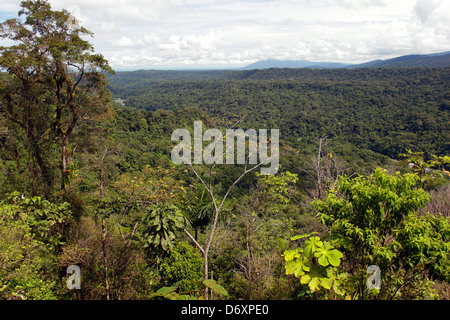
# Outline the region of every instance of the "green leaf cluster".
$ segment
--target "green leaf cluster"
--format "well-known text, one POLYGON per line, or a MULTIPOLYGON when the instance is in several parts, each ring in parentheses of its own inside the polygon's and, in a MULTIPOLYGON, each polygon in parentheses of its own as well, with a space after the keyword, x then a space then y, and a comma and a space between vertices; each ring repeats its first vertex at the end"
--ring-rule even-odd
POLYGON ((173 248, 176 237, 176 232, 182 228, 185 224, 185 219, 180 209, 174 205, 165 206, 159 205, 152 205, 146 208, 145 214, 142 219, 143 226, 143 235, 145 239, 146 245, 150 254, 155 255, 156 253, 163 254, 168 254, 173 248))
POLYGON ((177 286, 177 290, 182 292, 191 290, 195 290, 199 287, 197 283, 202 277, 203 259, 198 251, 193 247, 184 241, 178 241, 174 246, 168 257, 164 258, 159 267, 159 274, 165 287, 177 286))
POLYGON ((428 270, 430 277, 447 281, 450 281, 450 263, 449 259, 450 245, 450 220, 443 217, 429 214, 424 214, 419 216, 415 215, 408 216, 405 220, 401 228, 395 231, 395 235, 401 245, 401 249, 400 254, 405 264, 408 269, 413 269, 418 266, 424 270, 428 270))
POLYGON ((374 292, 369 292, 366 287, 366 270, 369 265, 378 265, 382 272, 382 287, 378 294, 379 298, 390 299, 408 295, 420 285, 432 279, 449 280, 449 240, 450 224, 445 216, 425 214, 418 215, 418 211, 430 198, 425 190, 415 185, 421 181, 419 173, 389 173, 386 169, 378 168, 370 176, 358 176, 354 178, 341 177, 335 189, 329 191, 325 200, 315 200, 311 203, 315 209, 321 222, 329 227, 336 246, 345 254, 347 268, 352 271, 348 282, 352 288, 354 298, 373 297, 374 292))
MULTIPOLYGON (((197 296, 198 290, 190 290, 178 293, 178 284, 170 287, 162 287, 156 292, 154 296, 155 298, 160 297, 171 300, 202 300, 205 298, 202 296, 197 296)), ((200 282, 204 287, 208 287, 210 289, 215 293, 223 297, 227 297, 229 295, 227 291, 224 287, 217 283, 217 281, 213 279, 206 279, 200 282)))
POLYGON ((414 152, 408 148, 406 153, 400 154, 400 157, 404 158, 401 163, 406 166, 419 177, 420 183, 422 188, 430 187, 434 184, 440 180, 444 180, 450 178, 450 172, 445 169, 450 164, 450 156, 441 156, 431 155, 431 159, 427 161, 424 158, 424 152, 414 152))
POLYGON ((311 205, 317 210, 320 221, 331 228, 332 235, 339 235, 338 239, 339 245, 349 248, 356 246, 367 247, 377 247, 379 242, 376 235, 382 236, 383 241, 390 232, 397 228, 404 218, 424 205, 429 199, 429 195, 422 189, 415 189, 414 187, 419 178, 414 174, 401 174, 397 172, 389 175, 386 169, 377 168, 373 174, 367 177, 361 175, 355 178, 341 177, 336 188, 329 191, 325 200, 314 200, 311 205))
POLYGON ((18 192, 14 192, 8 195, 8 198, 0 203, 5 205, 11 209, 10 213, 14 219, 20 219, 27 225, 35 238, 40 241, 51 247, 59 246, 62 236, 61 230, 71 222, 72 216, 71 207, 69 203, 65 202, 58 204, 45 200, 38 196, 30 197, 26 197, 18 192))
POLYGON ((308 285, 311 292, 316 292, 324 289, 341 296, 345 293, 342 289, 341 282, 347 275, 341 272, 339 268, 343 254, 338 250, 328 241, 322 241, 319 237, 308 234, 293 237, 291 240, 295 240, 307 238, 304 242, 303 246, 284 251, 286 275, 292 274, 300 279, 301 284, 308 285))
POLYGON ((67 203, 55 204, 37 197, 26 197, 17 193, 12 193, 6 200, 0 201, 0 299, 56 299, 58 292, 58 266, 55 258, 59 248, 63 243, 63 231, 71 219, 71 212, 67 203))

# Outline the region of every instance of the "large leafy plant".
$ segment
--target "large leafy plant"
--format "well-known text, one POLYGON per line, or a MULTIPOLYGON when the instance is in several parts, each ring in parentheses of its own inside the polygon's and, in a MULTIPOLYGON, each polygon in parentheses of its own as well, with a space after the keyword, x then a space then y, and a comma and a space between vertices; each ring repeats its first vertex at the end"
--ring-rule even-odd
POLYGON ((176 232, 184 227, 185 223, 185 219, 181 211, 174 205, 164 206, 152 205, 146 208, 146 213, 142 220, 144 227, 143 234, 149 254, 155 257, 158 263, 160 260, 161 256, 169 253, 173 248, 176 237, 176 232))
POLYGON ((7 199, 0 201, 0 299, 56 299, 56 294, 58 279, 58 266, 56 260, 56 255, 63 242, 64 230, 72 218, 69 203, 56 204, 38 197, 27 197, 14 191, 7 199))
POLYGON ((416 298, 431 298, 435 296, 432 288, 417 295, 420 288, 431 288, 430 282, 433 278, 448 282, 449 223, 447 218, 440 216, 418 215, 417 211, 429 200, 429 196, 425 190, 415 186, 422 181, 418 173, 390 173, 381 168, 377 168, 374 173, 368 176, 360 176, 353 178, 341 177, 335 189, 329 191, 325 200, 316 200, 311 203, 317 211, 320 221, 329 227, 336 246, 344 253, 346 260, 345 266, 349 272, 348 286, 352 286, 351 296, 355 299, 377 298, 382 299, 406 298, 412 296, 416 298), (380 291, 374 291, 367 288, 367 267, 374 264, 380 268, 382 285, 380 291))
POLYGON ((339 268, 343 254, 338 250, 328 241, 322 241, 318 236, 311 236, 315 233, 296 236, 290 239, 295 240, 307 238, 302 246, 284 251, 286 274, 292 274, 296 277, 300 278, 301 283, 308 286, 313 293, 320 291, 326 291, 330 294, 336 296, 343 297, 345 293, 342 286, 342 280, 347 276, 339 268))
MULTIPOLYGON (((201 295, 199 295, 200 290, 187 290, 182 292, 178 292, 179 286, 179 282, 173 286, 169 287, 163 287, 158 290, 154 295, 155 299, 161 298, 171 300, 204 300, 205 298, 201 295)), ((228 297, 229 295, 227 290, 213 279, 206 279, 198 283, 200 286, 209 288, 212 292, 222 297, 228 297)))

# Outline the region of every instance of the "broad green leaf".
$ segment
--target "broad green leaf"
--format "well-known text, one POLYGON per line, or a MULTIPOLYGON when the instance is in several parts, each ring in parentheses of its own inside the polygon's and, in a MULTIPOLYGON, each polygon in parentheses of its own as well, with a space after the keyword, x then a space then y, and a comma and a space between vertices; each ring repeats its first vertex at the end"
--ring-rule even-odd
POLYGON ((311 262, 307 259, 304 257, 298 257, 298 258, 292 261, 287 262, 285 266, 286 270, 286 274, 293 274, 297 277, 304 275, 306 270, 306 272, 310 271, 311 262))
POLYGON ((309 283, 308 284, 309 288, 314 292, 318 291, 320 288, 320 278, 318 277, 313 277, 309 283))
POLYGON ((324 267, 328 266, 330 264, 326 256, 325 255, 321 255, 318 259, 319 264, 324 267))
POLYGON ((296 249, 287 250, 284 252, 285 260, 286 261, 291 261, 295 258, 298 257, 299 250, 298 248, 294 248, 296 249))
POLYGON ((305 275, 301 276, 300 281, 302 284, 307 284, 311 281, 311 277, 307 274, 303 274, 305 275))
POLYGON ((172 300, 198 300, 195 296, 184 294, 180 295, 179 295, 172 300))
POLYGON ((343 254, 339 251, 335 249, 329 251, 328 258, 328 260, 331 265, 336 267, 340 265, 340 260, 343 256, 343 254))
POLYGON ((333 282, 333 279, 332 278, 328 278, 324 277, 322 278, 321 279, 321 286, 328 290, 330 290, 333 282))
POLYGON ((159 295, 163 296, 173 292, 178 288, 175 286, 171 286, 173 287, 163 287, 159 289, 156 293, 158 295, 159 295))
POLYGON ((228 296, 229 295, 225 288, 224 288, 220 285, 213 279, 205 279, 203 282, 204 285, 208 287, 216 293, 224 296, 228 296))
POLYGON ((309 237, 314 234, 316 234, 319 232, 312 232, 312 233, 300 235, 295 236, 290 239, 293 241, 303 238, 308 237, 309 237))
POLYGON ((325 245, 317 249, 317 250, 314 254, 314 256, 318 258, 318 261, 320 265, 325 267, 329 265, 330 264, 334 266, 339 266, 340 264, 340 260, 343 256, 343 254, 332 246, 332 245, 327 242, 326 241, 325 245))
POLYGON ((309 239, 305 241, 305 247, 304 252, 306 256, 307 257, 311 257, 317 249, 323 246, 323 242, 321 241, 319 237, 310 237, 309 239))
POLYGON ((287 275, 292 274, 297 277, 302 276, 304 273, 302 265, 295 260, 293 261, 288 261, 285 266, 286 272, 287 275))

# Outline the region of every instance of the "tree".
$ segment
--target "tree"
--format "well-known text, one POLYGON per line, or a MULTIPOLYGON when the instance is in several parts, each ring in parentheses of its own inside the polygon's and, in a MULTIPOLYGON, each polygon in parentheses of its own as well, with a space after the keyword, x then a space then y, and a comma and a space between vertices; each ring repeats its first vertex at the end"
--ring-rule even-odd
POLYGON ((166 286, 177 286, 177 289, 181 292, 197 289, 196 281, 197 282, 202 278, 202 271, 203 261, 197 249, 184 241, 178 241, 175 245, 169 256, 165 258, 161 264, 160 269, 161 279, 165 287, 166 286))
POLYGON ((6 200, 0 201, 0 299, 56 299, 58 290, 58 273, 57 256, 63 243, 67 228, 72 217, 69 203, 55 204, 37 197, 25 197, 18 193, 11 193, 6 200))
MULTIPOLYGON (((247 140, 249 147, 245 147, 242 155, 244 168, 241 173, 228 187, 222 197, 218 196, 213 187, 213 179, 214 169, 218 163, 223 163, 220 161, 234 146, 233 142, 231 149, 228 143, 225 151, 221 146, 217 148, 222 142, 222 140, 215 140, 210 145, 205 148, 205 152, 209 149, 210 156, 214 159, 209 166, 207 178, 203 178, 201 172, 195 168, 191 160, 183 154, 185 163, 189 166, 204 188, 212 200, 214 211, 212 222, 209 234, 203 246, 192 236, 185 227, 184 231, 195 244, 202 254, 204 261, 204 280, 209 280, 209 254, 219 220, 219 216, 223 211, 226 200, 235 186, 247 175, 263 165, 271 162, 265 160, 270 160, 278 156, 278 141, 271 146, 271 156, 263 160, 260 153, 259 161, 251 161, 250 158, 257 158, 256 152, 252 153, 256 148, 250 148, 250 145, 257 147, 262 140, 260 136, 259 142, 254 141, 250 138, 247 140), (214 149, 214 158, 211 154, 214 149)), ((215 132, 216 137, 221 134, 221 130, 215 128, 215 132)), ((241 119, 236 121, 232 128, 243 121, 242 117, 241 119)), ((208 287, 205 290, 205 299, 208 299, 208 287)), ((264 142, 267 149, 267 135, 264 142)), ((201 145, 200 151, 203 151, 203 146, 201 145)), ((233 135, 230 139, 234 139, 233 135)), ((199 144, 203 144, 202 140, 199 144)), ((278 164, 276 169, 278 172, 278 164)), ((245 135, 244 140, 245 143, 245 135)))
POLYGON ((328 142, 325 138, 319 138, 319 143, 317 156, 312 156, 310 161, 307 165, 307 169, 303 170, 307 172, 316 188, 311 193, 311 197, 323 199, 327 191, 335 186, 340 175, 344 174, 347 170, 346 165, 329 151, 325 157, 323 155, 325 147, 327 146, 328 142))
POLYGON ((94 35, 78 23, 66 10, 53 11, 47 0, 22 1, 19 17, 24 15, 25 19, 10 19, 0 24, 0 38, 12 40, 15 44, 8 47, 0 47, 0 67, 8 72, 9 76, 1 78, 0 112, 4 113, 13 125, 22 129, 26 138, 27 145, 38 166, 37 175, 41 176, 50 191, 55 183, 53 173, 55 168, 48 151, 54 143, 58 143, 61 156, 59 162, 61 189, 69 183, 72 160, 77 146, 71 147, 69 139, 80 121, 100 115, 107 114, 110 97, 103 71, 114 73, 102 55, 94 53, 93 46, 82 37, 94 35))
MULTIPOLYGON (((214 216, 209 235, 204 245, 203 246, 198 243, 193 236, 189 233, 187 229, 184 229, 184 231, 188 236, 195 244, 201 252, 203 256, 204 262, 203 275, 204 273, 204 280, 209 279, 209 260, 208 262, 209 255, 209 251, 211 247, 212 242, 214 238, 214 233, 216 229, 220 213, 222 212, 225 201, 233 188, 243 177, 261 165, 261 163, 259 163, 250 168, 247 168, 247 163, 242 173, 229 187, 224 195, 221 200, 217 198, 212 187, 212 172, 214 165, 210 165, 208 184, 202 178, 192 164, 189 164, 192 170, 200 181, 205 189, 208 193, 212 200, 214 208, 214 216)), ((205 288, 205 299, 209 298, 208 297, 208 288, 205 288)))
POLYGON ((401 162, 406 166, 407 166, 415 173, 420 177, 420 184, 422 188, 429 187, 436 183, 439 178, 444 178, 444 184, 446 182, 445 178, 450 177, 450 172, 447 171, 445 167, 446 165, 450 164, 450 156, 440 156, 432 155, 432 159, 426 161, 423 156, 424 152, 414 152, 408 149, 407 150, 408 154, 401 154, 399 155, 405 159, 401 162))
POLYGON ((197 241, 198 239, 198 233, 199 229, 204 230, 207 226, 211 224, 214 216, 215 212, 212 201, 209 195, 203 187, 204 186, 199 186, 190 197, 190 201, 184 206, 184 214, 189 222, 189 223, 194 230, 194 240, 197 241))
POLYGON ((226 225, 219 229, 217 237, 214 243, 214 258, 217 263, 214 273, 229 279, 229 289, 235 296, 245 300, 282 299, 289 296, 289 287, 282 269, 283 260, 281 259, 280 254, 288 243, 287 239, 294 233, 294 220, 292 214, 298 210, 298 206, 295 202, 296 191, 295 184, 298 178, 296 174, 284 171, 274 175, 257 175, 257 185, 251 189, 249 194, 240 198, 239 202, 234 204, 231 210, 235 218, 226 225), (279 238, 282 233, 284 238, 279 238))
POLYGON ((136 172, 132 175, 125 174, 114 186, 118 193, 117 197, 104 199, 96 211, 103 217, 109 217, 113 215, 122 216, 122 221, 116 225, 120 231, 122 227, 133 229, 133 235, 139 231, 143 238, 144 246, 152 264, 158 266, 164 256, 169 255, 176 241, 176 232, 183 230, 186 220, 178 206, 184 203, 185 190, 183 181, 177 179, 177 173, 175 168, 162 170, 159 166, 156 170, 147 165, 140 173, 136 172))
POLYGON ((415 292, 417 297, 430 298, 434 295, 429 287, 432 279, 448 281, 450 272, 448 257, 450 234, 450 225, 446 217, 429 215, 419 216, 417 212, 429 199, 429 195, 421 188, 415 187, 421 176, 413 173, 402 174, 398 172, 391 174, 381 168, 377 168, 374 173, 368 176, 359 176, 353 179, 346 177, 340 178, 335 189, 331 189, 324 200, 315 200, 311 203, 315 209, 321 222, 329 227, 334 241, 334 246, 345 254, 343 264, 349 273, 347 290, 352 293, 352 298, 362 299, 371 298, 392 299, 405 298, 415 292), (366 287, 367 269, 370 265, 377 265, 382 273, 382 284, 379 291, 371 291, 366 287), (419 293, 421 285, 429 288, 419 293))

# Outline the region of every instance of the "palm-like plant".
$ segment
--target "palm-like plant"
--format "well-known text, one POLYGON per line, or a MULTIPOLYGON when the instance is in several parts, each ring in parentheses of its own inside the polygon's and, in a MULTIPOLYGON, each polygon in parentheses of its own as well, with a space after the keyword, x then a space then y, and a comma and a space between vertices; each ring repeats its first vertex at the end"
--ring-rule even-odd
POLYGON ((194 238, 197 242, 198 236, 198 230, 202 230, 212 222, 215 213, 214 204, 211 198, 204 188, 201 187, 196 189, 193 197, 190 203, 185 206, 184 214, 187 219, 194 230, 194 238))

